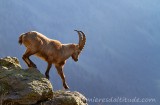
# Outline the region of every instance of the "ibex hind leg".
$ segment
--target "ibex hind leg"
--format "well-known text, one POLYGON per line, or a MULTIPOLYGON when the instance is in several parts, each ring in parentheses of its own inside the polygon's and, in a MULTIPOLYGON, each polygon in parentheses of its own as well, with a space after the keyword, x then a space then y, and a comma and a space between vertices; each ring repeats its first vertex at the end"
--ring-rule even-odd
POLYGON ((22 58, 28 66, 28 67, 32 67, 37 68, 37 67, 29 58, 30 56, 35 54, 36 52, 34 50, 34 52, 29 49, 27 49, 24 54, 22 58))
POLYGON ((47 70, 46 70, 45 74, 47 79, 49 80, 49 73, 51 66, 52 68, 52 63, 50 63, 48 62, 47 70))

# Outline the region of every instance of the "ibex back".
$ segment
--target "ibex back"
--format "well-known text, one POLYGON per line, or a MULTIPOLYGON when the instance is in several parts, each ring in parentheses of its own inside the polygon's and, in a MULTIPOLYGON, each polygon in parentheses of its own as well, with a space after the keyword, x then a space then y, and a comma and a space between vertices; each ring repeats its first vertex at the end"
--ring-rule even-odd
POLYGON ((35 31, 28 32, 21 35, 20 34, 19 40, 19 44, 24 44, 24 45, 26 48, 26 50, 22 58, 28 66, 28 67, 32 67, 37 68, 36 65, 28 58, 32 55, 34 55, 46 61, 48 64, 45 74, 47 79, 48 78, 49 80, 49 73, 50 69, 52 66, 52 64, 54 64, 57 70, 57 71, 61 78, 63 83, 63 87, 66 89, 70 89, 69 88, 66 82, 64 73, 63 72, 63 68, 66 61, 69 57, 72 57, 73 60, 77 62, 78 60, 79 55, 84 47, 86 40, 85 34, 81 31, 74 30, 78 33, 79 37, 79 43, 77 44, 63 44, 60 42, 59 41, 47 38, 47 37, 40 33, 35 31))

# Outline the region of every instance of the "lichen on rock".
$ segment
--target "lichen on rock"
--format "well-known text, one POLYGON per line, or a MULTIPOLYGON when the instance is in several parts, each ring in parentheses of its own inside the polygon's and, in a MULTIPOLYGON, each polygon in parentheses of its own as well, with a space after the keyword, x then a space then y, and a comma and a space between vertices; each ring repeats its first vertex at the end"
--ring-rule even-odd
POLYGON ((10 68, 14 69, 12 68, 16 69, 20 69, 21 67, 21 66, 18 59, 16 57, 12 57, 8 56, 4 58, 1 58, 0 61, 0 67, 6 67, 12 69, 10 68))

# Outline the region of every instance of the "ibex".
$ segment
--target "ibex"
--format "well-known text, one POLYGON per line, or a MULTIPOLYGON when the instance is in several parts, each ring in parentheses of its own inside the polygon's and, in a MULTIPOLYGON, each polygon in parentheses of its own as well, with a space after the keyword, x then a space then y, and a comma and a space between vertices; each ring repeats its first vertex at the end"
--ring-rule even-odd
POLYGON ((84 47, 86 41, 86 37, 84 33, 81 31, 74 30, 78 33, 79 37, 79 43, 77 44, 63 44, 57 40, 50 39, 45 36, 42 34, 38 32, 34 31, 29 32, 21 34, 19 38, 19 42, 20 46, 22 43, 26 48, 26 50, 22 58, 28 66, 28 67, 32 67, 37 68, 36 65, 28 58, 32 55, 34 55, 44 60, 48 63, 48 66, 45 73, 47 79, 48 78, 49 80, 49 73, 50 69, 52 66, 52 64, 54 64, 57 70, 57 71, 61 78, 63 83, 63 87, 66 89, 70 89, 69 88, 66 82, 64 73, 63 72, 63 68, 67 59, 70 57, 76 62, 78 61, 79 56, 81 52, 84 47))

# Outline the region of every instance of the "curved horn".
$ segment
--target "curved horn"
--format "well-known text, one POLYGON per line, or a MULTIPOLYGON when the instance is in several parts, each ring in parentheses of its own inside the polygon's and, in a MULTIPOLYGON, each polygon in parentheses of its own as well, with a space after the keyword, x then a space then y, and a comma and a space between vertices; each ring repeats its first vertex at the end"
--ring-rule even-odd
POLYGON ((86 38, 85 34, 81 31, 80 32, 82 33, 83 37, 82 43, 80 47, 80 51, 81 50, 83 49, 86 42, 86 38))
POLYGON ((81 51, 84 47, 86 41, 86 37, 84 33, 82 31, 74 30, 78 33, 79 37, 79 48, 81 51))
POLYGON ((73 31, 76 31, 78 33, 79 37, 79 45, 81 45, 82 41, 82 36, 80 32, 81 31, 75 30, 73 31))

